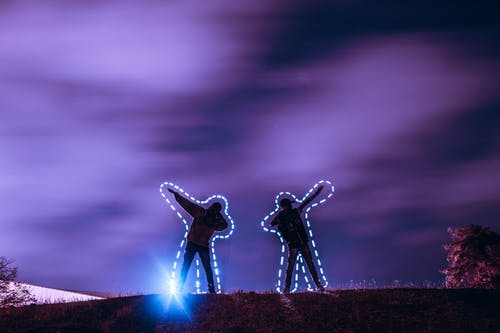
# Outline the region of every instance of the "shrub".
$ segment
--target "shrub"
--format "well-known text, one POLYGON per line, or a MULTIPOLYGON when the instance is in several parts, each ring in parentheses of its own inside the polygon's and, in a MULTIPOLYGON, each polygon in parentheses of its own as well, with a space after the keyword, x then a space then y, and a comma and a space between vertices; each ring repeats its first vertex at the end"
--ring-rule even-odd
POLYGON ((453 241, 443 247, 448 251, 447 257, 448 267, 441 272, 446 275, 445 283, 448 288, 470 287, 477 288, 487 288, 498 289, 500 285, 500 236, 488 228, 477 225, 470 225, 465 227, 447 228, 453 241))
POLYGON ((16 281, 17 275, 17 268, 11 266, 12 262, 6 258, 0 255, 0 307, 6 307, 24 305, 30 304, 35 302, 35 298, 31 295, 28 289, 16 281))

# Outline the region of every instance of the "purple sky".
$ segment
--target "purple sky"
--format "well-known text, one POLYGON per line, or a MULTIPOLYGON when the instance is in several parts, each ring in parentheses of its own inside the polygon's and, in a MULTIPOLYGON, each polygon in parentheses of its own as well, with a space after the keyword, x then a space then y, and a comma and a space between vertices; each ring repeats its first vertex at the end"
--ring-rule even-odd
POLYGON ((274 208, 274 195, 283 190, 302 196, 320 178, 334 181, 337 190, 333 199, 312 211, 313 228, 327 276, 333 287, 354 281, 375 279, 380 286, 393 280, 441 282, 446 261, 442 245, 450 240, 445 228, 473 223, 500 229, 500 47, 500 11, 490 2, 475 1, 468 9, 448 0, 437 5, 432 1, 329 1, 303 5, 272 1, 73 1, 1 1, 0 11, 0 255, 15 259, 23 281, 52 287, 123 292, 155 292, 161 289, 162 267, 169 269, 184 228, 159 194, 159 184, 170 179, 201 200, 218 192, 229 198, 230 213, 237 225, 233 238, 219 243, 217 252, 223 266, 223 287, 227 290, 273 290, 279 257, 279 240, 259 227, 260 220, 274 208))

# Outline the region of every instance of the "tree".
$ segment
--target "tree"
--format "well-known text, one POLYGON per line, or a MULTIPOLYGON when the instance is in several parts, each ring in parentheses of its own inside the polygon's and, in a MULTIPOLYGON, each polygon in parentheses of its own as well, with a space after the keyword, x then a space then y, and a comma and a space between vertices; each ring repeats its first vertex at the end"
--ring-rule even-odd
POLYGON ((16 306, 29 304, 35 302, 35 298, 31 295, 28 289, 16 281, 17 275, 17 268, 11 266, 12 262, 6 258, 0 255, 0 308, 3 307, 16 306))
POLYGON ((445 274, 445 279, 446 287, 451 288, 467 287, 480 288, 489 288, 498 289, 500 286, 500 235, 492 231, 488 228, 477 225, 470 225, 465 227, 447 228, 453 241, 443 247, 448 251, 447 259, 448 267, 441 272, 445 274))

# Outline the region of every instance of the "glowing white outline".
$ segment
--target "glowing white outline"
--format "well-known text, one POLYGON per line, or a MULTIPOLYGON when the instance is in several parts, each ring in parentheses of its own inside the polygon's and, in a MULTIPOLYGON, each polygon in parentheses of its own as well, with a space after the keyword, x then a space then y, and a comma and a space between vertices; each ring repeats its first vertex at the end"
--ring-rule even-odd
MULTIPOLYGON (((329 180, 320 180, 304 195, 302 199, 298 199, 295 195, 290 192, 280 192, 276 195, 275 200, 276 207, 275 210, 265 216, 261 223, 261 227, 267 232, 275 233, 279 237, 281 244, 281 251, 280 264, 278 272, 278 277, 276 290, 281 293, 281 282, 283 267, 285 264, 286 243, 282 236, 278 230, 266 227, 265 222, 280 210, 279 199, 282 196, 292 197, 294 202, 301 203, 321 184, 327 184, 332 191, 324 198, 307 206, 304 215, 306 224, 307 232, 309 236, 309 242, 312 246, 312 255, 316 260, 319 272, 324 283, 324 287, 328 287, 328 282, 322 266, 318 251, 314 240, 310 221, 309 220, 309 211, 313 208, 326 202, 326 200, 332 197, 334 193, 334 185, 329 180)), ((292 293, 298 289, 299 272, 302 271, 308 290, 313 290, 310 283, 305 270, 306 266, 301 254, 298 253, 295 270, 294 287, 292 293)))
MULTIPOLYGON (((185 233, 180 245, 174 261, 170 278, 169 287, 170 291, 173 292, 177 289, 177 281, 175 278, 175 274, 181 254, 185 244, 189 230, 189 225, 187 221, 171 202, 164 191, 164 187, 169 187, 174 189, 190 199, 197 204, 204 205, 215 199, 220 199, 224 201, 224 215, 228 218, 230 227, 228 232, 224 234, 217 232, 211 237, 210 245, 213 263, 213 268, 217 291, 219 294, 221 291, 221 280, 219 271, 220 269, 217 263, 217 259, 215 251, 215 239, 226 239, 230 237, 234 230, 235 226, 234 221, 228 213, 229 204, 227 199, 223 196, 219 194, 213 195, 202 201, 198 200, 174 183, 166 181, 160 185, 160 193, 170 207, 182 221, 185 227, 185 233)), ((200 265, 199 258, 195 258, 196 268, 196 276, 195 285, 197 294, 201 294, 200 287, 200 265)))

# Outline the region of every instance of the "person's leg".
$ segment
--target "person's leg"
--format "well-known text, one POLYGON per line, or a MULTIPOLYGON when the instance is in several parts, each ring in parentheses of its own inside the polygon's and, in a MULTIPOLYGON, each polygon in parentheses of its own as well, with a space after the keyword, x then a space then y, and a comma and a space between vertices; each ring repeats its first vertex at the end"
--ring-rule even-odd
POLYGON ((296 260, 298 252, 298 248, 289 248, 289 254, 287 270, 286 274, 285 287, 284 292, 287 293, 290 291, 290 287, 291 283, 293 270, 296 260))
POLYGON ((212 269, 210 263, 210 257, 209 248, 199 247, 199 248, 198 252, 204 268, 206 274, 208 286, 208 289, 210 293, 215 293, 214 279, 212 269))
POLYGON ((313 260, 310 249, 307 243, 301 249, 301 253, 308 266, 310 273, 318 289, 322 290, 324 289, 320 281, 315 267, 313 263, 313 260))
POLYGON ((181 274, 180 279, 181 277, 180 283, 181 283, 180 287, 182 288, 184 286, 187 276, 188 271, 195 255, 196 254, 196 250, 193 245, 192 243, 188 242, 185 249, 184 257, 182 266, 181 270, 181 274))

